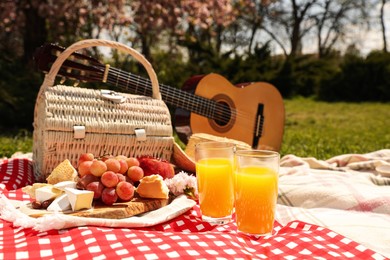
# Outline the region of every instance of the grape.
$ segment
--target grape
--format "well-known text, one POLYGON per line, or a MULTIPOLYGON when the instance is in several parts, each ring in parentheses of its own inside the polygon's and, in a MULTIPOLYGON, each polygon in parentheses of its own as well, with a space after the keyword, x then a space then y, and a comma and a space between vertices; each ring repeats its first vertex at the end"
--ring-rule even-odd
POLYGON ((41 208, 43 209, 47 209, 54 200, 55 199, 48 199, 50 200, 46 200, 41 203, 41 208))
POLYGON ((80 178, 77 183, 76 186, 78 189, 86 189, 87 185, 92 182, 100 180, 99 179, 99 178, 91 174, 87 174, 80 178))
POLYGON ((105 171, 101 177, 101 181, 104 186, 110 188, 115 187, 118 183, 119 180, 117 174, 112 171, 105 171))
POLYGON ((118 182, 125 181, 126 181, 126 176, 122 174, 118 173, 117 174, 118 178, 118 182))
POLYGON ((144 175, 144 171, 140 166, 140 159, 133 157, 127 157, 123 155, 114 156, 110 155, 106 155, 95 158, 92 153, 82 153, 79 159, 78 170, 80 177, 76 186, 79 189, 89 190, 94 192, 94 200, 99 200, 104 204, 110 206, 114 204, 117 200, 124 201, 131 201, 135 193, 135 186, 144 175))
POLYGON ((127 158, 127 156, 123 155, 117 155, 115 158, 119 160, 119 159, 123 159, 126 160, 127 158))
POLYGON ((129 201, 133 198, 134 194, 134 187, 131 183, 124 181, 120 181, 116 187, 116 192, 119 198, 123 201, 129 201))
POLYGON ((91 174, 92 174, 99 177, 102 176, 103 173, 107 171, 107 167, 106 163, 100 160, 96 160, 94 161, 93 161, 90 167, 90 170, 91 174))
POLYGON ((101 199, 103 203, 107 205, 111 205, 115 203, 117 201, 118 197, 116 193, 115 188, 106 188, 108 187, 104 188, 102 193, 101 195, 101 199))
POLYGON ((128 165, 129 169, 131 166, 139 166, 140 164, 137 158, 133 157, 130 157, 126 159, 126 161, 128 165))
POLYGON ((120 171, 119 169, 118 173, 125 174, 127 172, 128 168, 129 168, 127 163, 126 160, 122 159, 118 159, 118 160, 120 164, 120 171))
POLYGON ((104 188, 103 184, 99 181, 94 181, 90 183, 86 186, 86 188, 87 190, 95 192, 94 193, 94 199, 98 199, 101 198, 102 192, 104 188))
POLYGON ((113 158, 110 158, 106 160, 105 163, 107 166, 107 171, 114 171, 112 172, 117 173, 119 172, 121 167, 119 161, 117 159, 113 158))
POLYGON ((42 207, 41 202, 35 200, 35 202, 34 200, 31 204, 31 207, 34 209, 41 209, 42 207))
POLYGON ((81 163, 80 164, 78 167, 78 172, 81 177, 84 177, 82 176, 87 175, 91 174, 90 169, 93 162, 94 161, 85 161, 81 163))
POLYGON ((78 165, 80 165, 82 162, 87 161, 92 161, 94 159, 94 155, 91 153, 84 153, 82 154, 81 154, 78 161, 78 165))
POLYGON ((138 166, 132 166, 128 169, 127 174, 128 176, 132 182, 136 182, 143 178, 144 174, 144 172, 142 168, 138 166))

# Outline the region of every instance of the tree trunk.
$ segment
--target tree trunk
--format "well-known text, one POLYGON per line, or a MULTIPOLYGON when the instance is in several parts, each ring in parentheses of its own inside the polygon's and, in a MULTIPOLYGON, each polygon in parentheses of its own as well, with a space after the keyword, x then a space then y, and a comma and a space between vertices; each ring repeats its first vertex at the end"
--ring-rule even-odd
POLYGON ((23 61, 27 63, 31 63, 35 50, 43 44, 44 44, 47 39, 47 31, 45 25, 45 18, 41 17, 36 6, 29 1, 29 4, 24 6, 23 11, 25 18, 25 24, 23 44, 24 50, 23 57, 23 61))
POLYGON ((384 7, 387 1, 388 0, 382 0, 382 3, 380 11, 380 18, 382 30, 383 46, 383 51, 387 53, 388 52, 387 47, 386 30, 384 18, 384 7))
POLYGON ((145 58, 150 62, 152 62, 151 52, 150 45, 148 38, 148 34, 144 34, 140 33, 138 35, 140 36, 141 40, 141 51, 145 58))
POLYGON ((301 40, 301 31, 300 33, 301 27, 301 21, 300 19, 296 19, 294 22, 292 31, 291 40, 291 47, 290 56, 294 57, 301 53, 302 49, 301 40))

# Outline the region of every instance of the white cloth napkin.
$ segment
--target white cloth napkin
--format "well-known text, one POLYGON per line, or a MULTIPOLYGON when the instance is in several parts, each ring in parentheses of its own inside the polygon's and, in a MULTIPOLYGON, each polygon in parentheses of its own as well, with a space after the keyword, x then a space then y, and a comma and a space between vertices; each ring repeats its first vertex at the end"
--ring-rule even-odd
POLYGON ((16 208, 24 206, 20 203, 22 202, 11 201, 1 194, 0 197, 0 217, 5 220, 12 222, 15 227, 32 228, 38 231, 45 231, 55 229, 63 229, 81 226, 93 226, 116 227, 124 227, 128 228, 152 226, 166 222, 182 214, 193 207, 196 203, 194 200, 188 199, 184 194, 176 198, 168 205, 159 209, 139 215, 123 219, 88 218, 68 215, 58 213, 48 214, 38 218, 32 218, 16 208))

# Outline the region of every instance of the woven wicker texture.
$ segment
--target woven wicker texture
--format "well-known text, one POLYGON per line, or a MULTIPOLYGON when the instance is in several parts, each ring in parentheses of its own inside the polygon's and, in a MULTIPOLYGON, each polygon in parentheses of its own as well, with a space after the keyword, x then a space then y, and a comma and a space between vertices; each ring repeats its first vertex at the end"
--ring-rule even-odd
POLYGON ((77 166, 78 157, 81 153, 90 152, 96 155, 102 155, 106 154, 131 156, 148 155, 169 160, 172 154, 174 141, 172 134, 171 118, 167 106, 162 100, 156 75, 150 64, 143 56, 133 49, 120 43, 103 40, 84 40, 74 44, 61 53, 53 64, 40 89, 37 97, 34 114, 34 141, 33 148, 34 172, 36 181, 43 181, 59 163, 66 159, 70 160, 73 166, 77 166), (53 87, 56 76, 62 64, 72 53, 81 49, 96 46, 106 46, 121 50, 132 56, 144 66, 152 82, 153 98, 137 95, 118 93, 126 99, 123 103, 115 103, 102 97, 100 90, 58 85, 53 87), (85 126, 85 138, 75 138, 74 126, 85 126), (135 133, 140 129, 147 135, 141 137, 135 133))

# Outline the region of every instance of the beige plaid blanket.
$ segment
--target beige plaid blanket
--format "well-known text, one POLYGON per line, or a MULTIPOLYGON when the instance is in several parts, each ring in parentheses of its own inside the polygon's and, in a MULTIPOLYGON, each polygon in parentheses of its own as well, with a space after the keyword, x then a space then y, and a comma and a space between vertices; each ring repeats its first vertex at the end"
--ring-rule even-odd
POLYGON ((390 177, 382 176, 377 170, 379 166, 390 165, 390 148, 366 154, 347 154, 334 157, 324 161, 313 158, 303 158, 292 155, 284 156, 281 160, 281 165, 279 181, 279 193, 277 213, 277 219, 280 223, 284 224, 296 219, 326 227, 366 246, 390 258, 390 177))

